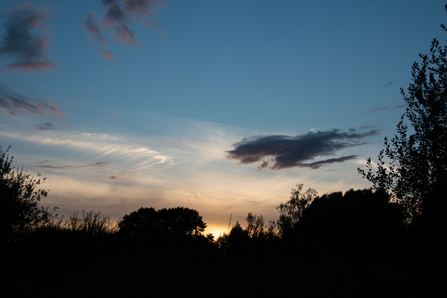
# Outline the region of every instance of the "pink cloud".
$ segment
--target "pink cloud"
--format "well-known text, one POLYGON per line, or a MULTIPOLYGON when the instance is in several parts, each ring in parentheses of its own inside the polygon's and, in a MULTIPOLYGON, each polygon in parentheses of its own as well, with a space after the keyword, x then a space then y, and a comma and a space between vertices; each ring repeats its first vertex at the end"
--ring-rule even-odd
POLYGON ((34 96, 32 98, 20 95, 15 92, 9 88, 4 84, 0 82, 0 110, 5 110, 14 116, 18 116, 26 112, 37 115, 44 116, 46 111, 50 111, 50 115, 56 118, 61 119, 64 114, 66 113, 58 109, 57 105, 55 104, 54 100, 50 100, 54 103, 50 104, 34 96))
POLYGON ((85 20, 82 24, 85 31, 92 35, 99 48, 102 55, 106 60, 111 60, 113 56, 107 49, 109 45, 108 40, 103 34, 104 30, 110 28, 113 32, 112 36, 115 42, 134 46, 135 45, 141 43, 135 39, 135 33, 130 27, 135 20, 138 24, 141 21, 148 26, 152 27, 160 33, 160 31, 155 21, 150 18, 158 13, 158 11, 166 6, 164 1, 160 0, 100 0, 105 9, 105 16, 102 21, 103 27, 102 29, 93 18, 92 11, 85 16, 85 20))

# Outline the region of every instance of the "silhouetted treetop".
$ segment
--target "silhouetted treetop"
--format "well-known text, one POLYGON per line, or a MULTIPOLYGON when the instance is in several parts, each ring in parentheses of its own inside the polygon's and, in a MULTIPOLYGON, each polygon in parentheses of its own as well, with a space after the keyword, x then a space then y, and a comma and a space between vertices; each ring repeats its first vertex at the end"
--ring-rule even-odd
POLYGON ((196 210, 182 207, 171 208, 167 209, 165 208, 157 211, 153 208, 143 208, 143 207, 125 216, 118 224, 120 232, 126 232, 132 234, 147 234, 163 232, 164 233, 172 233, 182 235, 199 235, 205 230, 206 225, 202 220, 202 218, 196 210))
MULTIPOLYGON (((412 69, 412 82, 407 91, 401 89, 401 93, 408 106, 397 126, 397 133, 392 140, 385 139, 384 146, 378 157, 379 162, 376 166, 368 159, 366 171, 359 168, 358 171, 373 184, 374 189, 384 188, 405 207, 409 219, 419 216, 427 218, 437 218, 441 217, 440 210, 445 210, 446 204, 445 193, 447 177, 447 45, 441 46, 435 38, 431 44, 429 54, 420 54, 421 62, 414 62, 412 69)), ((443 31, 447 31, 446 26, 442 25, 443 31)))
POLYGON ((285 203, 281 203, 276 209, 280 211, 280 217, 278 221, 279 232, 283 234, 292 229, 295 224, 300 221, 300 217, 301 218, 306 207, 315 199, 317 195, 317 190, 310 188, 303 193, 302 191, 303 187, 303 184, 300 184, 293 188, 290 195, 290 200, 285 203))

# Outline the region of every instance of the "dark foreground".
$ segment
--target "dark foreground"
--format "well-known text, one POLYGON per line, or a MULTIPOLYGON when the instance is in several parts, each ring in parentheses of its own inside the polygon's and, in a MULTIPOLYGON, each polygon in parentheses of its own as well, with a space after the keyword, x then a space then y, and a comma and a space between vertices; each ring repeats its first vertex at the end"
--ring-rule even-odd
POLYGON ((35 232, 17 241, 2 241, 0 249, 0 278, 2 297, 252 297, 447 297, 446 247, 442 245, 432 245, 425 240, 404 235, 387 243, 356 243, 355 239, 344 244, 321 239, 315 242, 308 238, 298 237, 287 239, 242 239, 223 250, 204 237, 157 235, 149 237, 122 235, 110 233, 94 234, 47 229, 35 232))

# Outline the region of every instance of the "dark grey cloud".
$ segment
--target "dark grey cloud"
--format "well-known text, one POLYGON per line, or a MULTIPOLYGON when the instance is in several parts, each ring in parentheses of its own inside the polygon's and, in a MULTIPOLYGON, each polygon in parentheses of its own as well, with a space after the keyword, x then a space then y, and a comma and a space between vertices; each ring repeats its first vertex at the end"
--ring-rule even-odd
POLYGON ((396 82, 390 82, 388 83, 387 83, 383 86, 386 87, 394 84, 396 82))
POLYGON ((0 57, 12 58, 12 63, 4 67, 6 69, 15 69, 28 72, 37 72, 49 69, 57 69, 54 62, 49 59, 45 56, 45 50, 49 43, 49 39, 37 35, 36 29, 44 29, 43 22, 53 16, 53 15, 38 11, 34 6, 26 1, 18 10, 8 10, 3 13, 3 18, 6 19, 3 24, 5 32, 0 43, 0 57))
POLYGON ((102 168, 110 165, 110 163, 102 161, 91 164, 74 166, 69 165, 65 165, 59 166, 44 164, 50 161, 45 161, 40 163, 38 164, 40 165, 31 166, 37 168, 57 169, 62 169, 81 168, 85 168, 89 167, 94 168, 102 168))
POLYGON ((50 104, 40 99, 35 96, 29 97, 23 96, 17 93, 6 85, 0 81, 0 111, 4 110, 8 111, 11 115, 16 116, 20 115, 24 112, 28 112, 39 115, 44 116, 45 111, 49 110, 51 115, 56 118, 60 118, 65 113, 59 110, 55 104, 50 104))
POLYGON ((51 123, 44 123, 42 124, 36 125, 35 128, 36 130, 40 130, 42 131, 46 130, 50 130, 54 129, 55 125, 51 123))
POLYGON ((152 17, 156 15, 160 9, 164 8, 165 2, 161 0, 101 0, 101 4, 105 9, 105 16, 102 21, 103 27, 102 29, 94 19, 92 11, 85 16, 85 20, 82 24, 85 31, 92 35, 94 40, 97 42, 102 54, 106 59, 110 60, 113 56, 106 48, 108 47, 108 39, 103 35, 103 31, 108 28, 113 29, 113 39, 117 42, 132 45, 139 43, 135 38, 135 32, 131 29, 131 25, 135 22, 140 23, 140 21, 144 22, 147 25, 154 28, 159 32, 158 27, 155 21, 152 17))
POLYGON ((313 162, 309 162, 318 157, 333 155, 338 151, 347 148, 365 144, 364 138, 378 134, 378 130, 372 130, 365 132, 357 132, 354 128, 345 133, 337 129, 320 132, 320 131, 294 136, 279 135, 265 136, 257 136, 249 138, 245 138, 241 141, 234 144, 235 150, 226 151, 228 159, 237 160, 242 164, 260 163, 258 167, 258 171, 265 169, 276 170, 284 169, 294 167, 304 167, 316 169, 324 165, 343 162, 348 160, 355 159, 357 155, 352 155, 335 158, 331 158, 313 162))

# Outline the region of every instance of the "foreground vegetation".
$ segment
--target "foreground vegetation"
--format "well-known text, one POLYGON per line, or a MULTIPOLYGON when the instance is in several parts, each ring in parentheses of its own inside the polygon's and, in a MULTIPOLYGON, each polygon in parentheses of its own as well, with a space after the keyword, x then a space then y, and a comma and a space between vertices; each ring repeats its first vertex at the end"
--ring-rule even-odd
POLYGON ((402 219, 402 211, 397 204, 390 202, 389 195, 382 191, 362 190, 312 197, 310 202, 305 202, 312 191, 302 192, 302 185, 292 191, 290 201, 280 205, 279 228, 265 227, 261 216, 248 214, 246 226, 236 223, 229 232, 215 240, 198 233, 162 229, 143 233, 133 233, 110 224, 108 217, 92 211, 71 215, 67 222, 57 221, 34 229, 11 241, 1 240, 0 245, 0 277, 3 292, 9 297, 43 296, 48 297, 110 296, 115 297, 153 296, 158 297, 212 296, 217 297, 270 296, 287 295, 307 297, 415 297, 447 294, 445 289, 446 267, 446 242, 443 237, 421 236, 417 228, 407 225, 402 219))

